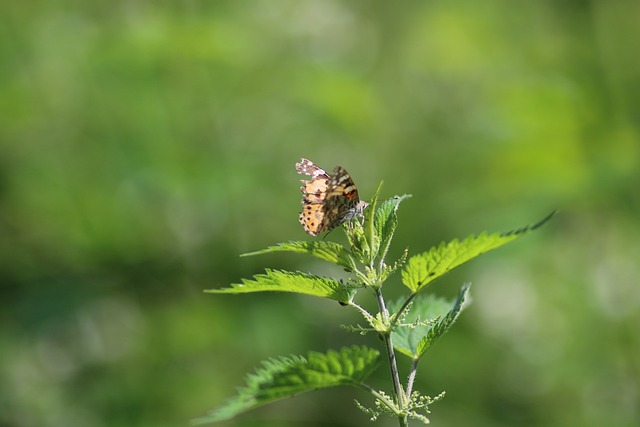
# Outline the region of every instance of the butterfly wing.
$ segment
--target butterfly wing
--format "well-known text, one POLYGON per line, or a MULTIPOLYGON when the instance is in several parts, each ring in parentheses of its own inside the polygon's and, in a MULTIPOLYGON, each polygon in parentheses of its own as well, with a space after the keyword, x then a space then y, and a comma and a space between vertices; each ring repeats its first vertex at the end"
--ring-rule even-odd
POLYGON ((316 236, 321 233, 332 229, 343 222, 352 218, 361 213, 364 206, 360 203, 358 191, 348 172, 340 166, 336 167, 331 175, 310 161, 303 158, 296 165, 296 170, 299 174, 311 176, 312 180, 302 180, 301 192, 303 193, 303 209, 299 216, 299 220, 305 231, 312 236, 316 236))
POLYGON ((302 184, 300 188, 303 195, 302 203, 303 209, 299 216, 299 221, 307 233, 315 237, 326 229, 326 221, 323 206, 326 199, 329 182, 331 178, 327 173, 312 162, 303 158, 296 165, 296 170, 298 174, 312 176, 311 180, 301 180, 302 184))
POLYGON ((352 179, 346 170, 338 165, 330 177, 327 190, 323 209, 325 213, 325 218, 331 218, 331 223, 329 228, 333 228, 348 219, 353 217, 352 213, 354 209, 359 202, 359 196, 358 191, 352 179))

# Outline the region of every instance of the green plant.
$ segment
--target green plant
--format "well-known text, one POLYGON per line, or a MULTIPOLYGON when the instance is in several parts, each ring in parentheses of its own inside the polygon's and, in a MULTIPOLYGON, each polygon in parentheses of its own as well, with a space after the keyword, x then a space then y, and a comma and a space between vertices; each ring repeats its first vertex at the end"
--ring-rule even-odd
POLYGON ((209 290, 205 292, 234 294, 269 291, 292 292, 332 299, 359 312, 366 321, 366 326, 343 326, 346 330, 363 334, 373 332, 381 338, 393 382, 391 392, 375 390, 364 382, 369 374, 377 368, 380 357, 380 351, 364 346, 355 346, 325 353, 311 353, 306 357, 297 356, 276 358, 263 362, 261 368, 247 378, 245 387, 240 389, 237 395, 204 417, 194 420, 196 424, 220 421, 269 402, 303 392, 341 385, 349 385, 368 391, 374 398, 374 405, 368 408, 356 401, 357 406, 374 419, 385 413, 397 418, 400 426, 407 426, 411 418, 428 424, 429 405, 445 397, 443 392, 434 397, 424 396, 413 388, 419 362, 431 345, 451 327, 463 308, 469 292, 469 284, 463 285, 456 300, 450 301, 424 295, 424 291, 435 280, 451 270, 483 253, 497 248, 537 228, 549 220, 553 213, 536 224, 505 233, 471 235, 462 241, 454 240, 440 245, 420 254, 409 257, 406 249, 399 260, 389 263, 386 258, 398 222, 397 211, 401 202, 411 196, 407 195, 393 197, 378 204, 379 188, 364 213, 364 221, 352 220, 343 224, 349 247, 332 242, 321 240, 307 242, 291 241, 245 255, 256 255, 277 252, 295 252, 310 255, 340 266, 351 273, 351 280, 345 281, 299 272, 269 270, 228 288, 209 290), (383 288, 387 280, 400 269, 402 282, 409 290, 409 295, 399 301, 387 302, 383 295, 383 288), (370 313, 353 301, 359 289, 374 292, 378 305, 378 313, 370 313), (412 363, 406 384, 402 384, 395 357, 398 353, 411 359, 412 363))

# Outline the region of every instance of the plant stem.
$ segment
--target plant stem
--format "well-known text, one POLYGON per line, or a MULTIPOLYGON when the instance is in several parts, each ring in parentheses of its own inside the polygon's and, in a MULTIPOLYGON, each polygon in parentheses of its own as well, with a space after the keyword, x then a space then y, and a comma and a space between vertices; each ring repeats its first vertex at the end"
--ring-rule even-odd
POLYGON ((402 316, 409 306, 410 304, 417 295, 417 293, 412 293, 403 304, 398 312, 395 317, 394 323, 391 325, 392 327, 399 322, 402 317, 402 316))
POLYGON ((407 384, 406 397, 408 402, 409 401, 411 397, 412 389, 414 383, 418 365, 419 359, 414 359, 412 365, 407 384))
POLYGON ((365 384, 361 384, 357 386, 371 393, 376 399, 377 399, 385 405, 389 409, 392 411, 396 411, 396 406, 393 402, 389 400, 383 395, 369 386, 365 384))
MULTIPOLYGON (((396 396, 396 402, 401 409, 405 406, 405 398, 400 381, 396 358, 390 333, 383 334, 383 337, 387 352, 394 389, 396 396)), ((380 311, 384 322, 388 324, 388 314, 382 292, 379 288, 376 290, 376 294, 380 311)))
POLYGON ((369 323, 374 327, 374 322, 371 314, 368 312, 363 308, 351 300, 348 304, 348 305, 358 310, 369 323))

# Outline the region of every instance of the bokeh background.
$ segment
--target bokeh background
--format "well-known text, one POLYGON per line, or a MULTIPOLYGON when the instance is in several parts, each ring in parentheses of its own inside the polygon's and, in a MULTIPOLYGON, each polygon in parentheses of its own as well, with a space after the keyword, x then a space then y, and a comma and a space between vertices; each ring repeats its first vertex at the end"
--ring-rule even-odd
MULTIPOLYGON (((367 200, 383 179, 382 197, 410 193, 414 197, 403 203, 392 257, 480 231, 504 231, 537 221, 556 208, 560 213, 543 229, 450 274, 432 287, 436 294, 453 297, 463 282, 472 281, 472 303, 453 329, 426 355, 416 388, 433 395, 446 390, 447 398, 432 407, 431 421, 435 426, 640 426, 640 226, 640 58, 638 54, 640 2, 620 0, 469 1, 273 0, 103 1, 0 1, 0 427, 107 426, 181 426, 227 399, 259 361, 272 356, 320 351, 354 343, 378 346, 377 338, 347 334, 337 324, 360 322, 358 315, 330 301, 284 294, 206 295, 201 290, 229 285, 271 267, 331 274, 335 271, 304 257, 284 254, 242 258, 238 255, 282 241, 310 238, 297 223, 300 196, 293 164, 304 155, 329 170, 339 163, 349 170, 367 200)), ((221 425, 236 426, 356 426, 370 423, 351 401, 371 402, 362 392, 338 389, 314 392, 261 408, 221 425)), ((387 369, 383 366, 371 384, 389 389, 387 369)), ((403 293, 397 277, 386 288, 390 298, 403 293)), ((360 303, 373 308, 371 299, 363 295, 360 303)), ((326 239, 343 241, 340 231, 326 239)), ((398 425, 386 418, 375 425, 398 425)))

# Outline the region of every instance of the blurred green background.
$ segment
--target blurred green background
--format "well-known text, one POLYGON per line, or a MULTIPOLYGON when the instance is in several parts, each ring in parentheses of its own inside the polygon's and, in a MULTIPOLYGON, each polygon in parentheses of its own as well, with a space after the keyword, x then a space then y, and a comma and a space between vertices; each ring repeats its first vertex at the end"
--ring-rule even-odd
MULTIPOLYGON (((617 0, 464 1, 277 0, 241 1, 0 1, 0 426, 182 426, 232 395, 246 373, 267 357, 336 348, 353 343, 378 346, 377 338, 349 335, 336 325, 361 321, 357 314, 330 301, 284 294, 206 296, 201 290, 224 286, 272 267, 331 274, 335 272, 302 256, 276 255, 242 258, 237 255, 283 241, 309 238, 297 222, 300 195, 293 165, 302 155, 331 170, 337 163, 348 169, 366 200, 384 179, 383 197, 410 192, 414 197, 403 203, 393 256, 407 246, 415 253, 437 243, 481 231, 503 231, 536 221, 557 208, 561 213, 544 228, 445 277, 432 291, 451 298, 464 281, 472 281, 473 303, 424 361, 417 388, 434 395, 446 389, 447 398, 432 407, 431 421, 435 426, 636 426, 640 424, 640 226, 640 58, 638 54, 640 2, 617 0)), ((236 426, 350 426, 370 424, 351 400, 371 401, 355 390, 323 390, 262 408, 221 425, 236 426)), ((382 366, 372 385, 389 389, 387 368, 382 366)), ((386 291, 391 298, 403 292, 396 277, 386 291)), ((392 426, 397 422, 387 418, 373 425, 392 426)), ((343 241, 340 231, 327 238, 343 241)))

